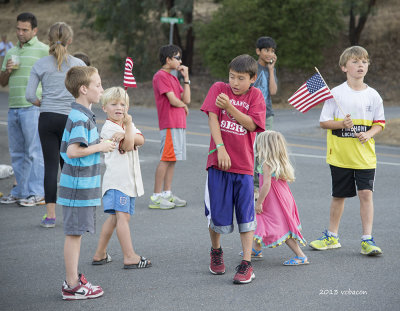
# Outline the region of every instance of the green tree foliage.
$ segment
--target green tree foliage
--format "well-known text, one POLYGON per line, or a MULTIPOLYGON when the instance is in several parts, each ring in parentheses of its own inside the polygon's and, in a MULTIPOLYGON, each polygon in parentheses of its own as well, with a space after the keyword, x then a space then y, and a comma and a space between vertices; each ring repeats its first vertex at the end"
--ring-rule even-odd
MULTIPOLYGON (((192 27, 191 22, 193 7, 193 0, 150 0, 146 1, 136 0, 78 0, 73 6, 73 10, 78 13, 85 15, 83 26, 88 27, 99 33, 93 33, 101 38, 100 33, 111 42, 115 42, 117 50, 115 55, 111 57, 116 69, 121 70, 126 56, 132 56, 135 64, 133 69, 134 75, 143 79, 149 79, 160 66, 158 56, 159 46, 168 44, 169 28, 169 24, 161 24, 160 19, 162 14, 170 16, 185 17, 185 24, 179 26, 175 25, 174 38, 174 43, 182 47, 185 56, 186 49, 192 54, 193 40, 192 27), (180 33, 184 33, 187 36, 185 41, 181 40, 180 33)), ((191 55, 190 58, 186 58, 188 62, 191 62, 191 55)), ((103 44, 108 44, 106 40, 103 44)))
POLYGON ((255 56, 255 42, 259 36, 271 36, 277 41, 279 56, 279 65, 291 68, 310 69, 322 62, 322 50, 333 43, 343 23, 340 17, 340 3, 336 1, 304 0, 223 0, 221 8, 214 14, 210 23, 198 25, 198 36, 201 40, 199 44, 204 59, 212 74, 218 77, 227 77, 227 65, 231 59, 240 54, 250 54, 255 56))
POLYGON ((92 33, 100 38, 98 40, 104 40, 104 44, 110 44, 98 33, 102 33, 111 43, 115 40, 117 48, 116 54, 111 58, 116 68, 123 68, 123 64, 126 56, 132 56, 135 64, 133 70, 134 75, 144 78, 149 78, 154 72, 153 66, 158 66, 155 62, 157 58, 158 47, 154 39, 159 36, 157 32, 158 28, 151 27, 152 21, 149 17, 149 12, 154 1, 124 0, 113 1, 105 0, 78 0, 73 7, 74 11, 85 15, 83 26, 89 27, 97 32, 92 33), (140 66, 135 65, 140 63, 140 66))

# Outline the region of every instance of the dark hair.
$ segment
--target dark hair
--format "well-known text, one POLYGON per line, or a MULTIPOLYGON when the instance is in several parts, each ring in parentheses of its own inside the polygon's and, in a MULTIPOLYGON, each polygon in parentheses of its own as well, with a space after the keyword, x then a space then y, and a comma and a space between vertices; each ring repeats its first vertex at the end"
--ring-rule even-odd
POLYGON ((247 73, 251 76, 249 77, 252 78, 257 74, 258 68, 258 64, 256 60, 252 57, 250 55, 244 54, 236 57, 231 61, 229 65, 229 69, 239 73, 247 73))
POLYGON ((77 52, 73 54, 73 56, 80 59, 88 66, 92 65, 91 64, 89 56, 86 53, 82 52, 77 52))
POLYGON ((26 13, 22 13, 17 16, 17 23, 18 21, 25 22, 30 22, 32 29, 36 28, 38 24, 37 25, 37 20, 35 16, 31 13, 27 12, 26 13))
POLYGON ((267 37, 266 36, 258 38, 256 44, 256 48, 260 49, 260 50, 264 48, 268 49, 269 48, 274 48, 272 49, 276 50, 277 46, 275 41, 270 37, 267 37))
POLYGON ((171 58, 177 54, 179 53, 182 57, 182 52, 181 48, 175 45, 164 45, 166 46, 162 46, 159 50, 159 58, 162 66, 166 64, 166 60, 167 58, 171 58))

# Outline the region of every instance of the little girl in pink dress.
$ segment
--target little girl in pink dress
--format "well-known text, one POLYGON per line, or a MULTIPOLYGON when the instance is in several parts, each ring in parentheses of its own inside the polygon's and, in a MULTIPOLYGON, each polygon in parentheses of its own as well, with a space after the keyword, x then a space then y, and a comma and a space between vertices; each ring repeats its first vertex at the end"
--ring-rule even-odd
POLYGON ((266 131, 258 135, 257 140, 257 154, 260 164, 258 168, 260 175, 260 186, 259 196, 255 208, 256 212, 257 226, 254 236, 253 258, 262 258, 262 248, 274 248, 285 242, 289 246, 296 256, 284 262, 283 265, 296 265, 309 264, 309 261, 300 248, 299 243, 305 246, 306 242, 300 231, 301 227, 296 204, 287 182, 295 181, 294 170, 290 162, 288 157, 285 139, 281 133, 274 131, 266 131))

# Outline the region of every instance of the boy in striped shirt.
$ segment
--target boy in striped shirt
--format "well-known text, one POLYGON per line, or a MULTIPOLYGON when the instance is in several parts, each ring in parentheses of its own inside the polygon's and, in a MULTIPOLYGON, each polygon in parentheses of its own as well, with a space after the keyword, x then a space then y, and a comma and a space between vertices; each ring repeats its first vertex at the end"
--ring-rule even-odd
POLYGON ((108 153, 116 147, 115 143, 108 141, 100 141, 94 115, 90 108, 93 103, 98 103, 103 92, 100 77, 95 67, 75 66, 68 70, 65 81, 66 87, 76 100, 71 106, 72 109, 68 117, 61 144, 60 153, 64 161, 64 165, 61 173, 59 193, 57 203, 63 206, 64 228, 65 239, 64 250, 64 255, 66 274, 66 279, 62 287, 62 295, 65 300, 96 298, 103 295, 102 287, 91 285, 82 274, 78 274, 78 268, 81 240, 82 235, 86 232, 95 233, 95 207, 101 205, 101 197, 100 152, 108 153))

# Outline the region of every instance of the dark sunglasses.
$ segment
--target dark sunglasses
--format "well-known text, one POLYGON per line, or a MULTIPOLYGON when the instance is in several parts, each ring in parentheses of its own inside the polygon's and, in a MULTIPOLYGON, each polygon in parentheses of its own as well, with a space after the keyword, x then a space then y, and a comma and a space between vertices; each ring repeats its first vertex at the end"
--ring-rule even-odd
POLYGON ((181 56, 173 56, 173 58, 179 61, 181 61, 182 60, 181 56))

